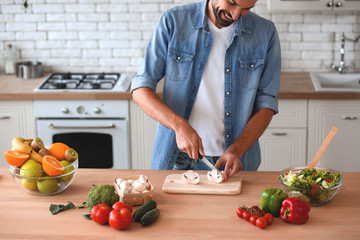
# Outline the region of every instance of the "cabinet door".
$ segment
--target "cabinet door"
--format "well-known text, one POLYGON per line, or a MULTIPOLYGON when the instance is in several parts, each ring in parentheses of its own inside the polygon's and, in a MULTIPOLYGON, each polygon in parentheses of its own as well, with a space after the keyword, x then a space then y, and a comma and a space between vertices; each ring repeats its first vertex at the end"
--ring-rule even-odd
POLYGON ((130 100, 130 118, 131 120, 130 125, 131 147, 131 161, 132 169, 150 169, 152 152, 157 123, 157 122, 147 115, 137 104, 130 100))
POLYGON ((360 11, 360 0, 267 0, 267 7, 270 12, 297 12, 325 11, 329 12, 348 11, 360 11))
POLYGON ((306 129, 282 129, 268 128, 261 137, 259 141, 260 142, 261 154, 262 161, 259 167, 258 171, 279 171, 289 167, 298 166, 304 166, 306 163, 306 129))
MULTIPOLYGON (((33 115, 33 110, 32 101, 0 101, 0 131, 1 135, 0 142, 0 152, 2 155, 4 151, 12 148, 11 144, 13 137, 34 138, 35 136, 35 123, 33 115)), ((1 156, 0 166, 7 166, 6 160, 1 156)))
POLYGON ((332 0, 267 0, 267 7, 270 13, 271 12, 294 12, 313 11, 320 11, 327 10, 327 11, 332 9, 332 0), (328 7, 328 5, 329 1, 330 3, 328 7))
POLYGON ((332 141, 328 146, 317 165, 328 167, 340 171, 360 171, 360 144, 360 101, 342 100, 327 101, 313 100, 309 100, 309 128, 308 151, 308 161, 311 161, 328 134, 332 126, 335 126, 339 129, 332 141))

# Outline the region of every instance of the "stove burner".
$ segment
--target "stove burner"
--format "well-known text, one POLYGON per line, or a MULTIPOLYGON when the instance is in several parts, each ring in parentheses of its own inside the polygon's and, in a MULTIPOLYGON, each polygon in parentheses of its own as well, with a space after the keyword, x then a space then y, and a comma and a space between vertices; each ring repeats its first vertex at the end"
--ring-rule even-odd
POLYGON ((90 74, 72 73, 55 73, 50 75, 46 81, 40 86, 40 89, 50 89, 48 90, 57 89, 76 89, 83 90, 96 89, 111 90, 119 79, 121 74, 107 73, 94 73, 90 74))

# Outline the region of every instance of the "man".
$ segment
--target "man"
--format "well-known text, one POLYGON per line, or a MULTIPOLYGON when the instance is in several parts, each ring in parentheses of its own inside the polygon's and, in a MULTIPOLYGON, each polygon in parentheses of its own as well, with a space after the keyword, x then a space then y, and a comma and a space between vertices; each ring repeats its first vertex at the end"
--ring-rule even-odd
POLYGON ((131 91, 135 102, 150 116, 159 122, 155 138, 151 167, 153 169, 208 169, 198 159, 200 154, 207 157, 218 168, 223 167, 226 180, 241 170, 256 170, 260 164, 260 152, 258 139, 271 121, 273 115, 278 112, 277 97, 279 85, 281 62, 280 45, 276 29, 273 23, 258 16, 250 11, 257 0, 206 0, 201 3, 197 3, 173 8, 164 13, 149 42, 143 63, 137 75, 132 82, 131 91), (156 85, 164 77, 163 99, 160 99, 155 93, 156 85))

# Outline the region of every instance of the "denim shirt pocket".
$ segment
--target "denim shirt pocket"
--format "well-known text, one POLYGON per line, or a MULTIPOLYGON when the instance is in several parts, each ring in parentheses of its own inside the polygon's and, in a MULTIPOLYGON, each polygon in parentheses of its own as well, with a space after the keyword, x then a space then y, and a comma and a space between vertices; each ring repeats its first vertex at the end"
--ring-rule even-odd
POLYGON ((170 49, 169 50, 168 55, 168 60, 167 64, 168 64, 166 72, 166 78, 170 80, 177 81, 185 81, 188 76, 192 66, 193 60, 194 55, 180 50, 170 49))
POLYGON ((262 57, 258 59, 253 59, 239 60, 239 68, 240 72, 238 76, 240 76, 240 82, 241 86, 247 88, 252 89, 257 88, 260 80, 265 61, 262 57))

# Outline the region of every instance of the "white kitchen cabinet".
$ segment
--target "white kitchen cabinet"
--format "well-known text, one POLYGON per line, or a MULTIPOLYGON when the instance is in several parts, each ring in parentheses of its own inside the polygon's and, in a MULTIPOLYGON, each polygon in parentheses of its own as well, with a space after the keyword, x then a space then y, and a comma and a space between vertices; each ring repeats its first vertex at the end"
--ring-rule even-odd
POLYGON ((151 159, 156 128, 157 122, 150 117, 134 102, 130 100, 130 127, 131 149, 131 161, 132 169, 150 169, 151 159))
POLYGON ((336 13, 344 11, 360 11, 360 0, 267 0, 267 7, 270 12, 298 12, 321 11, 332 12, 336 13))
MULTIPOLYGON (((0 153, 3 154, 5 150, 12 148, 11 143, 13 138, 19 136, 25 138, 35 138, 35 122, 33 112, 33 105, 32 101, 0 101, 0 131, 1 135, 0 142, 0 153)), ((0 159, 0 166, 9 166, 3 156, 0 159)))
POLYGON ((307 100, 279 100, 279 113, 274 116, 269 126, 259 140, 260 144, 262 161, 258 170, 263 171, 279 171, 292 166, 302 166, 306 164, 307 134, 307 100))
POLYGON ((360 171, 360 100, 309 100, 309 127, 308 150, 308 160, 311 161, 323 142, 333 125, 339 129, 337 133, 329 145, 318 163, 319 166, 325 166, 340 171, 360 171))

